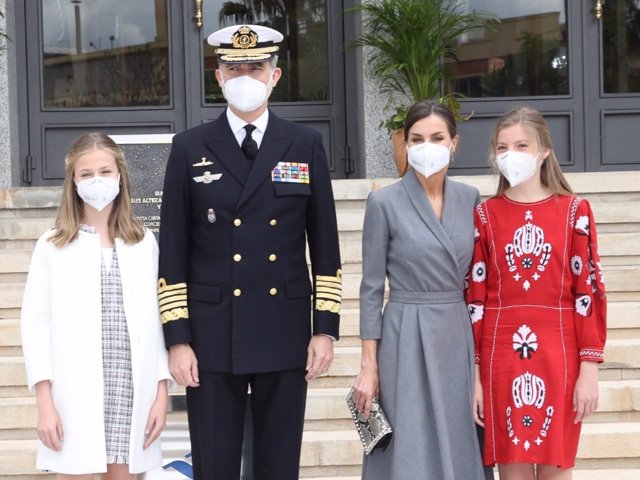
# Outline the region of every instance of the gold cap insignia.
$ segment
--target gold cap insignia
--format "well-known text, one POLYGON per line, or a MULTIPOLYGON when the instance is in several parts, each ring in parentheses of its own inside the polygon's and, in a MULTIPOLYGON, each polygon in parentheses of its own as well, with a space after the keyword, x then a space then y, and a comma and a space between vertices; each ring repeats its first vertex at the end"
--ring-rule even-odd
POLYGON ((231 37, 233 47, 241 49, 253 48, 257 45, 258 41, 258 37, 257 33, 253 31, 250 27, 246 26, 241 26, 231 37))

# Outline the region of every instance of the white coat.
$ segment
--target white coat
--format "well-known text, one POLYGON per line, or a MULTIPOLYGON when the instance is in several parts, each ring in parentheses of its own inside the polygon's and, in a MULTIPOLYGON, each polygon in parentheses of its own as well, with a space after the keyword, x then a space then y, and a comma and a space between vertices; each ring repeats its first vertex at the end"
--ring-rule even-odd
MULTIPOLYGON (((58 453, 38 443, 37 468, 67 474, 101 473, 106 471, 106 456, 103 409, 103 379, 101 325, 101 247, 99 236, 80 231, 78 239, 60 249, 47 240, 53 234, 51 229, 39 239, 33 253, 22 306, 22 341, 29 389, 33 391, 36 383, 45 380, 51 381, 54 404, 59 413, 64 434, 63 447, 58 453)), ((161 465, 162 457, 159 440, 143 450, 145 424, 151 407, 156 397, 158 381, 169 378, 167 354, 162 335, 156 290, 158 249, 154 235, 148 230, 139 244, 129 245, 117 238, 115 243, 121 276, 124 307, 130 339, 134 393, 129 456, 129 472, 139 473, 161 465)))

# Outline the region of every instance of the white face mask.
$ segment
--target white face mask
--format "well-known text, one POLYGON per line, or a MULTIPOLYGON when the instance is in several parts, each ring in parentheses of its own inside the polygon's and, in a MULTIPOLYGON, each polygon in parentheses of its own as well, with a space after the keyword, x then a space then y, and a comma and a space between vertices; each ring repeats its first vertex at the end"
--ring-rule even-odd
POLYGON ((417 171, 426 177, 430 176, 446 167, 450 161, 450 147, 432 143, 426 142, 408 147, 407 145, 408 160, 409 164, 417 171))
POLYGON ((271 92, 271 83, 273 79, 273 70, 270 79, 267 85, 262 82, 247 75, 231 79, 226 82, 222 76, 222 69, 220 71, 223 87, 223 94, 228 103, 237 109, 242 112, 251 112, 257 110, 268 98, 271 92))
POLYGON ((117 178, 100 176, 95 176, 91 178, 75 181, 78 194, 83 201, 97 210, 101 211, 115 199, 119 193, 119 181, 120 177, 119 174, 117 178))
POLYGON ((507 179, 512 188, 527 181, 534 176, 538 168, 537 155, 533 155, 525 152, 507 151, 497 156, 496 159, 498 167, 503 176, 507 179))

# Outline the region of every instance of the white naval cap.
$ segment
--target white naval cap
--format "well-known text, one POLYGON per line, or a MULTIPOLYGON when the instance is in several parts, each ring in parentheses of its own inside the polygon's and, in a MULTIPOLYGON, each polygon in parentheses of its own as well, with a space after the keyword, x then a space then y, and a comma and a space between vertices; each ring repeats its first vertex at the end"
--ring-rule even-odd
POLYGON ((222 63, 254 63, 267 61, 275 56, 279 48, 279 44, 283 39, 283 35, 279 32, 271 28, 259 25, 235 25, 220 29, 208 36, 207 41, 211 46, 216 47, 216 53, 218 57, 218 61, 222 63))

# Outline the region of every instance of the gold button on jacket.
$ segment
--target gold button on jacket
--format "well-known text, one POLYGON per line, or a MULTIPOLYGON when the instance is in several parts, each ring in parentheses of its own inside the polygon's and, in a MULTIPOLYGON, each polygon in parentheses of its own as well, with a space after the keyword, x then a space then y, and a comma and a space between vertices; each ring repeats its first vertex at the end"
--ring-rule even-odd
POLYGON ((279 118, 270 110, 258 157, 250 170, 223 110, 218 119, 174 135, 167 166, 161 211, 159 276, 165 286, 160 300, 166 346, 190 342, 198 360, 198 367, 203 371, 239 374, 281 371, 305 367, 309 339, 316 333, 339 337, 339 313, 341 298, 339 241, 329 168, 321 134, 314 129, 279 118), (206 170, 217 179, 207 183, 200 180, 206 170), (211 222, 210 209, 216 212, 215 222, 211 222))

